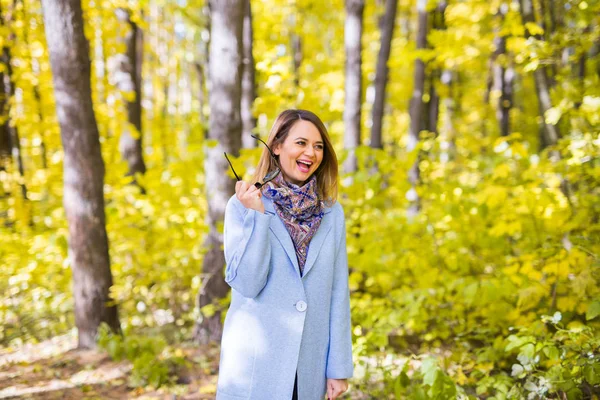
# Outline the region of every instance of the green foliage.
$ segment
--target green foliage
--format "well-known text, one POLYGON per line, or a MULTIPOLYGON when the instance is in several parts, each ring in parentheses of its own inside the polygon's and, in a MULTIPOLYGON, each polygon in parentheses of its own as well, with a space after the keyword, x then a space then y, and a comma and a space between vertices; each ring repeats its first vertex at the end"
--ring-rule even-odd
POLYGON ((118 361, 126 359, 132 363, 132 371, 129 377, 129 384, 133 387, 150 386, 156 388, 165 385, 174 383, 174 374, 177 367, 185 364, 184 358, 170 353, 165 340, 161 337, 151 337, 129 334, 121 335, 112 333, 107 325, 103 323, 98 333, 98 346, 108 352, 112 359, 118 361))
MULTIPOLYGON (((492 142, 486 156, 456 154, 456 160, 440 163, 441 138, 426 138, 421 145, 421 183, 417 188, 421 210, 417 216, 407 217, 408 200, 399 197, 409 189, 405 175, 412 160, 410 154, 401 162, 363 148, 361 169, 350 186, 344 188, 349 233, 348 248, 352 270, 350 281, 353 292, 353 319, 357 357, 369 360, 391 350, 401 359, 406 351, 423 354, 441 352, 445 372, 465 393, 502 399, 517 395, 532 398, 574 393, 586 385, 595 385, 598 365, 598 314, 600 237, 597 232, 599 213, 600 146, 597 132, 560 142, 560 160, 550 158, 552 151, 533 155, 519 134, 492 142), (374 172, 370 165, 375 155, 380 171, 374 172), (556 315, 543 318, 549 325, 540 322, 543 314, 556 315)), ((397 375, 390 374, 387 387, 391 391, 397 375)))

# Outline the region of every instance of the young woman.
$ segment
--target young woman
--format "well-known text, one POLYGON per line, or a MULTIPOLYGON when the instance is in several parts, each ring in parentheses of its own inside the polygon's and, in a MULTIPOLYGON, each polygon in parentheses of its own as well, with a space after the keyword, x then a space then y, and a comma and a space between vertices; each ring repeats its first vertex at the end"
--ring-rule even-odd
POLYGON ((222 341, 217 400, 321 400, 325 396, 334 400, 347 390, 347 380, 353 373, 345 223, 342 207, 336 202, 338 169, 336 156, 324 125, 314 113, 303 110, 287 110, 278 116, 267 140, 270 150, 264 149, 253 183, 237 181, 235 194, 228 202, 225 215, 224 244, 226 264, 225 279, 232 288, 231 304, 225 320, 222 341))

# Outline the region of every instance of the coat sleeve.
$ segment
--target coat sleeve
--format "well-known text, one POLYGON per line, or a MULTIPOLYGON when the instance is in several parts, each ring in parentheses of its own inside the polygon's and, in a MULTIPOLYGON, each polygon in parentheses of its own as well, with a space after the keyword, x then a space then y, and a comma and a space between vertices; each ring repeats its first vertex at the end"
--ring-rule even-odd
POLYGON ((269 237, 269 229, 271 216, 252 209, 245 208, 234 195, 228 202, 225 213, 224 236, 224 251, 226 264, 225 281, 234 289, 245 297, 254 298, 261 292, 266 283, 270 267, 271 247, 269 237))
POLYGON ((340 205, 340 212, 342 220, 342 228, 341 237, 338 245, 334 268, 334 276, 331 303, 329 347, 328 351, 326 377, 333 379, 350 379, 353 374, 351 323, 348 278, 348 271, 345 220, 340 205))

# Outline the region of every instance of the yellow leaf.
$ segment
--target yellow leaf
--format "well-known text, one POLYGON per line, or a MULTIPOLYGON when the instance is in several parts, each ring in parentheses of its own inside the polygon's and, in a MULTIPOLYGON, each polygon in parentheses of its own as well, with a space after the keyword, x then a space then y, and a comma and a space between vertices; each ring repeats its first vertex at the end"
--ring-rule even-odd
POLYGON ((560 119, 562 115, 562 111, 559 109, 555 107, 554 107, 547 110, 544 115, 545 121, 547 124, 556 125, 560 119))
POLYGON ((510 174, 510 167, 506 164, 500 164, 494 169, 493 176, 496 178, 505 178, 509 176, 510 174))
POLYGON ((535 23, 531 22, 528 22, 524 24, 527 30, 528 30, 531 35, 540 35, 544 33, 544 29, 535 23))

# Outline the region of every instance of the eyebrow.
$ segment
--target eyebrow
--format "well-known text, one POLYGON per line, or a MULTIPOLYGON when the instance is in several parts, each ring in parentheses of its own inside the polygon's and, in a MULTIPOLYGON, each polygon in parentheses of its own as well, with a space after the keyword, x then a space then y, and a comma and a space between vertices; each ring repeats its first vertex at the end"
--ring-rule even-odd
MULTIPOLYGON (((303 137, 297 137, 293 140, 303 139, 301 140, 309 141, 309 140, 303 137)), ((321 141, 317 141, 314 143, 319 144, 323 144, 323 142, 321 141)))

